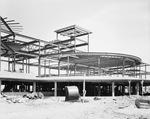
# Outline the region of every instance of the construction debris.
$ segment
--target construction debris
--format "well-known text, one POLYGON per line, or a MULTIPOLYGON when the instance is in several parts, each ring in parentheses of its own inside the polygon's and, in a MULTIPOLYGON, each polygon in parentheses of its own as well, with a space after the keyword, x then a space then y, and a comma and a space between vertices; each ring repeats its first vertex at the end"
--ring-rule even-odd
POLYGON ((146 109, 150 109, 150 100, 142 99, 136 99, 135 102, 136 107, 139 108, 146 109))
POLYGON ((39 92, 32 92, 34 93, 29 93, 24 95, 23 97, 25 97, 29 99, 35 99, 40 98, 38 99, 43 99, 44 97, 43 93, 39 92))
POLYGON ((44 95, 40 92, 34 92, 32 93, 28 93, 22 96, 10 96, 3 94, 0 95, 1 100, 2 99, 4 99, 9 103, 22 103, 26 102, 30 99, 43 99, 44 97, 44 95))

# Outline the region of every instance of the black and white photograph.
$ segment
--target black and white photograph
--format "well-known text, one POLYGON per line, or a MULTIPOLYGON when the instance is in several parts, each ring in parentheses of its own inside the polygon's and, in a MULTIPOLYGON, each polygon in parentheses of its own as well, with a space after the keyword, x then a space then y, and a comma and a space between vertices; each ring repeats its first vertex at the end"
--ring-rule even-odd
POLYGON ((150 119, 150 0, 0 0, 0 119, 150 119))

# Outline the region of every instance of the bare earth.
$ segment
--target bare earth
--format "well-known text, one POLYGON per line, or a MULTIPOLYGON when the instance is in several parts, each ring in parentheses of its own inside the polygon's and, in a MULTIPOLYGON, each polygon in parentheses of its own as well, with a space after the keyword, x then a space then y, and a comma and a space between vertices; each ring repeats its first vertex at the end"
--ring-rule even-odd
MULTIPOLYGON (((0 119, 150 119, 150 109, 140 109, 136 108, 135 103, 135 99, 140 98, 142 97, 137 96, 127 97, 129 96, 124 96, 122 97, 99 97, 99 100, 94 101, 94 97, 86 97, 85 99, 85 103, 79 102, 65 102, 65 97, 56 97, 58 98, 52 97, 48 97, 50 98, 31 100, 22 98, 23 102, 21 103, 16 103, 10 102, 4 98, 0 98, 0 119)), ((150 97, 144 97, 149 99, 150 99, 150 97)))

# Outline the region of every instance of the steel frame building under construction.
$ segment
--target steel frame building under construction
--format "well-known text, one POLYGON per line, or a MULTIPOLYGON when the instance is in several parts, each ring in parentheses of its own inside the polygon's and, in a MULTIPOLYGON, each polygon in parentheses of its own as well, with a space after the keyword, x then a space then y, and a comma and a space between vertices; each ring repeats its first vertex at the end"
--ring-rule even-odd
POLYGON ((80 94, 81 96, 86 89, 86 96, 113 96, 137 94, 143 95, 144 91, 145 93, 149 93, 148 87, 150 86, 150 79, 146 76, 150 74, 147 70, 149 64, 143 63, 141 59, 135 56, 125 54, 102 52, 89 52, 89 36, 92 32, 75 25, 63 28, 55 31, 56 35, 56 40, 48 42, 43 40, 20 34, 18 32, 22 30, 22 26, 18 25, 14 20, 9 20, 6 18, 1 17, 0 20, 0 85, 0 92, 6 93, 21 94, 25 92, 34 92, 39 91, 48 96, 64 96, 65 92, 64 90, 65 86, 76 85, 79 89, 80 94), (31 72, 37 72, 36 76, 31 72))

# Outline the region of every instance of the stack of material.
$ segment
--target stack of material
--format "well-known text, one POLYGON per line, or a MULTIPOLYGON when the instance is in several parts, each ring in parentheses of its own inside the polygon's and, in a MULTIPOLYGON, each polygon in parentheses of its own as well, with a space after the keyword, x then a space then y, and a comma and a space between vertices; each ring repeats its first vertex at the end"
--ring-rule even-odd
POLYGON ((150 100, 142 99, 136 99, 135 102, 136 107, 139 108, 146 109, 150 109, 150 100))
POLYGON ((78 87, 76 86, 66 86, 65 88, 66 94, 65 101, 78 101, 80 96, 79 93, 78 87))

